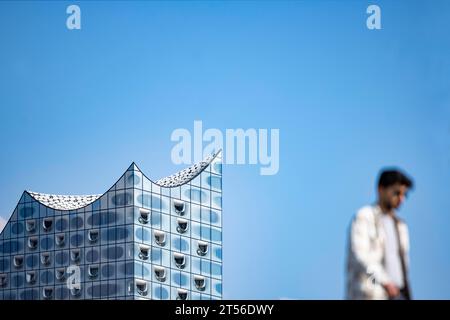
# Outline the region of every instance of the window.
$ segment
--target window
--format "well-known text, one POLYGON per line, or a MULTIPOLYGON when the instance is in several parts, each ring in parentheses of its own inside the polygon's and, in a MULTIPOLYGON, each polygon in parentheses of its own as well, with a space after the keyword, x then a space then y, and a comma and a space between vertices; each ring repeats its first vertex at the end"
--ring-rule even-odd
POLYGON ((205 279, 204 277, 195 275, 194 278, 194 283, 196 288, 201 291, 204 291, 206 286, 205 279))
POLYGON ((38 238, 36 237, 31 237, 27 239, 29 240, 28 241, 27 243, 29 248, 33 250, 37 248, 38 242, 38 238))
POLYGON ((139 253, 138 255, 140 259, 144 260, 148 260, 149 256, 150 247, 146 245, 140 244, 139 245, 139 253))
POLYGON ((65 278, 65 268, 57 268, 55 271, 55 276, 57 280, 64 280, 65 278))
POLYGON ((27 221, 26 222, 26 228, 27 232, 31 233, 35 231, 36 223, 36 221, 34 220, 29 220, 27 221))
POLYGON ((78 262, 80 259, 80 249, 73 249, 71 252, 71 260, 75 262, 78 262))
POLYGON ((133 295, 134 293, 134 283, 131 279, 129 282, 128 280, 127 287, 127 292, 129 295, 133 295))
POLYGON ((185 211, 185 205, 184 201, 178 200, 174 200, 173 205, 174 203, 174 209, 176 213, 180 215, 184 215, 185 211))
POLYGON ((155 242, 159 245, 162 246, 166 245, 165 244, 166 239, 165 234, 164 232, 156 230, 157 231, 154 231, 155 242))
POLYGON ((148 288, 147 283, 146 281, 137 279, 136 282, 136 287, 138 294, 142 296, 146 296, 148 292, 148 288))
POLYGON ((7 286, 7 275, 5 274, 0 274, 0 287, 2 287, 2 288, 7 286))
POLYGON ((88 233, 88 238, 91 243, 97 242, 97 241, 99 237, 99 230, 97 229, 93 229, 95 230, 89 230, 88 233))
POLYGON ((177 292, 177 298, 175 299, 180 300, 187 300, 188 293, 187 290, 182 289, 178 289, 177 292))
POLYGON ((34 284, 36 281, 36 273, 33 271, 28 271, 26 274, 26 282, 30 284, 34 284))
POLYGON ((178 218, 177 221, 177 225, 178 223, 176 230, 180 233, 185 233, 187 231, 188 225, 188 221, 184 219, 178 218))
POLYGON ((155 266, 154 269, 154 271, 156 279, 162 282, 164 282, 166 279, 166 271, 164 267, 155 266))
POLYGON ((23 255, 17 255, 19 256, 14 256, 13 262, 15 267, 18 268, 22 267, 24 258, 23 255))
POLYGON ((183 269, 185 266, 185 256, 183 254, 179 253, 174 253, 174 259, 175 263, 178 268, 183 269))
POLYGON ((49 265, 50 263, 50 253, 46 252, 41 254, 41 261, 42 265, 49 265))
POLYGON ((53 288, 49 287, 44 287, 42 293, 44 299, 51 299, 53 295, 53 288))
POLYGON ((92 279, 97 277, 99 272, 99 266, 97 265, 90 265, 88 268, 88 273, 90 278, 92 279))
POLYGON ((43 225, 42 223, 44 231, 46 231, 47 232, 51 230, 53 223, 53 218, 47 218, 43 219, 43 225))
POLYGON ((142 208, 139 209, 140 217, 138 219, 140 223, 145 224, 147 224, 149 221, 150 211, 142 208))
POLYGON ((207 254, 208 250, 208 242, 198 241, 198 245, 197 254, 201 256, 205 256, 207 254))
POLYGON ((55 241, 57 246, 64 246, 65 242, 65 234, 57 234, 55 237, 55 241))

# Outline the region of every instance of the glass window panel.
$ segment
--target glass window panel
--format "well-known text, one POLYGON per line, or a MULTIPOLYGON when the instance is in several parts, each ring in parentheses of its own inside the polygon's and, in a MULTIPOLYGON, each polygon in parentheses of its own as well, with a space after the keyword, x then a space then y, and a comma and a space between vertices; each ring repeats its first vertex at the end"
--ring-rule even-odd
POLYGON ((221 297, 222 295, 222 281, 220 280, 212 279, 211 284, 212 288, 211 289, 211 294, 217 296, 217 297, 221 297))
POLYGON ((162 193, 161 192, 161 187, 155 184, 152 184, 152 192, 158 194, 162 193))
POLYGON ((104 195, 100 197, 100 203, 101 209, 107 209, 108 207, 108 195, 104 195))
POLYGON ((152 194, 151 199, 151 207, 155 210, 161 211, 161 196, 160 196, 156 194, 152 194))
POLYGON ((210 201, 211 202, 210 198, 211 192, 208 190, 206 190, 202 189, 201 194, 201 201, 202 205, 210 207, 211 205, 210 201))
POLYGON ((107 194, 108 202, 108 207, 111 208, 115 208, 116 206, 114 202, 115 198, 115 194, 116 194, 115 190, 110 190, 110 192, 109 190, 107 194))
POLYGON ((200 230, 200 224, 194 221, 192 221, 191 232, 191 236, 194 238, 199 239, 200 237, 201 228, 200 230))
POLYGON ((115 211, 116 213, 116 222, 114 222, 118 225, 122 225, 126 223, 125 220, 125 210, 124 208, 120 208, 115 211))
POLYGON ((181 195, 181 187, 180 186, 176 187, 170 188, 171 192, 171 197, 176 199, 180 199, 181 195))
POLYGON ((201 175, 197 175, 191 182, 192 185, 199 187, 201 186, 201 175))
POLYGON ((162 215, 160 212, 152 210, 151 215, 151 225, 154 227, 161 229, 162 227, 162 219, 161 215, 162 215))
POLYGON ((211 272, 211 264, 210 260, 201 259, 201 274, 206 276, 210 276, 211 272))
POLYGON ((125 188, 125 177, 126 176, 122 175, 119 180, 116 184, 115 187, 116 185, 116 190, 120 190, 125 188))
POLYGON ((164 213, 169 213, 170 211, 170 207, 171 201, 170 203, 170 198, 162 196, 161 201, 161 211, 164 213))
POLYGON ((216 158, 211 164, 210 166, 211 168, 211 172, 212 172, 216 174, 221 175, 222 173, 222 164, 221 160, 216 158))
POLYGON ((211 210, 205 207, 201 207, 201 222, 204 223, 210 224, 211 222, 211 210))
POLYGON ((207 240, 207 241, 211 240, 211 229, 210 227, 205 225, 201 225, 201 232, 200 230, 201 235, 201 239, 203 240, 207 240))
POLYGON ((161 187, 161 193, 166 196, 170 197, 170 188, 167 188, 161 187))
POLYGON ((191 194, 190 193, 190 189, 189 185, 182 185, 181 188, 181 200, 190 201, 191 194))
POLYGON ((142 189, 143 187, 143 176, 141 172, 137 170, 135 170, 134 173, 134 187, 137 188, 142 189))
POLYGON ((143 190, 149 192, 153 191, 152 190, 151 186, 152 184, 150 180, 144 177, 143 178, 143 190))
POLYGON ((212 227, 211 228, 211 239, 213 242, 220 243, 222 242, 222 232, 220 228, 212 227))
POLYGON ((170 216, 165 214, 162 214, 161 217, 161 228, 165 231, 169 232, 170 230, 170 216))
POLYGON ((211 259, 217 261, 222 261, 222 247, 218 245, 214 244, 212 244, 212 248, 211 259))
POLYGON ((211 224, 215 226, 221 227, 222 219, 222 213, 220 210, 216 210, 212 209, 211 211, 210 209, 210 214, 211 224))
POLYGON ((130 188, 134 187, 134 171, 127 171, 125 174, 125 186, 126 188, 130 188))
POLYGON ((212 190, 220 192, 222 189, 222 180, 221 176, 216 175, 212 174, 209 179, 209 183, 211 186, 211 188, 212 190))
POLYGON ((222 208, 222 199, 221 194, 216 192, 212 192, 211 196, 212 196, 211 206, 215 208, 220 209, 222 208))
POLYGON ((214 262, 212 262, 211 265, 211 273, 212 277, 221 279, 222 274, 222 265, 218 263, 214 262))
POLYGON ((193 273, 200 274, 201 272, 201 264, 200 260, 202 259, 196 257, 192 257, 191 262, 191 272, 193 273))
POLYGON ((134 208, 132 207, 127 207, 126 209, 125 207, 126 222, 127 224, 132 223, 133 223, 134 219, 134 208))
POLYGON ((210 173, 205 171, 201 173, 201 185, 202 189, 207 190, 211 189, 211 184, 210 173))
POLYGON ((168 268, 170 267, 171 263, 171 255, 169 250, 164 250, 163 248, 162 253, 162 265, 168 268))

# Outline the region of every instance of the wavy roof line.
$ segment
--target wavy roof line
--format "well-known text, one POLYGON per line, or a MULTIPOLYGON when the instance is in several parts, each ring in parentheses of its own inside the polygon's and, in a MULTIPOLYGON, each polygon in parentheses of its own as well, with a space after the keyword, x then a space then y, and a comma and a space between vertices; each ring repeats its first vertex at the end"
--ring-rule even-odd
MULTIPOLYGON (((50 208, 57 210, 75 210, 80 209, 91 204, 105 194, 85 195, 60 195, 40 193, 31 191, 26 191, 30 196, 40 203, 50 208)), ((221 150, 207 157, 203 160, 170 176, 154 181, 143 175, 153 183, 166 188, 176 187, 187 183, 196 177, 214 160, 221 151, 221 150)))
POLYGON ((215 157, 219 154, 220 150, 217 152, 207 157, 203 160, 187 168, 167 177, 158 180, 154 183, 162 187, 176 187, 184 184, 194 179, 198 175, 213 161, 215 157))
POLYGON ((74 210, 79 209, 88 205, 92 203, 96 200, 102 196, 102 194, 94 195, 62 195, 46 194, 29 191, 27 191, 34 199, 44 205, 53 209, 60 210, 74 210))

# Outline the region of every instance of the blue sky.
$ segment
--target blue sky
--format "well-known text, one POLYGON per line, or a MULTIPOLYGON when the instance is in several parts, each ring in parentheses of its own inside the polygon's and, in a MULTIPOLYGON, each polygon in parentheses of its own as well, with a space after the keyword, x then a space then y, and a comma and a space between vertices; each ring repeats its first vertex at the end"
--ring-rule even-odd
POLYGON ((193 120, 202 120, 204 128, 280 128, 280 172, 274 176, 259 176, 259 166, 229 165, 224 167, 224 298, 249 299, 341 299, 344 294, 344 269, 347 229, 351 218, 358 208, 374 201, 376 173, 384 166, 399 166, 413 176, 417 186, 400 212, 411 228, 411 279, 415 298, 450 298, 450 232, 450 80, 450 4, 446 1, 293 1, 106 2, 2 2, 0 6, 0 146, 0 215, 7 220, 23 190, 68 194, 103 193, 134 160, 149 177, 158 179, 184 167, 172 164, 170 134, 177 128, 193 129, 193 120), (366 7, 374 2, 382 8, 382 29, 373 31, 366 29, 366 7), (74 3, 81 7, 83 29, 70 31, 66 27, 66 7, 74 3))

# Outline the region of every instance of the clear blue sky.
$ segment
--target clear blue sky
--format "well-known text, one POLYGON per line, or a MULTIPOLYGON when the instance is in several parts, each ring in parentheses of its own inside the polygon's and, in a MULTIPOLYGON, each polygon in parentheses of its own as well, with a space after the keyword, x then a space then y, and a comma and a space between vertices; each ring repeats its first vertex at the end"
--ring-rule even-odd
POLYGON ((344 270, 347 227, 356 209, 375 200, 374 184, 379 168, 391 165, 400 166, 415 178, 417 187, 399 214, 409 222, 411 238, 411 277, 415 298, 450 298, 450 36, 450 3, 445 1, 331 1, 133 2, 10 2, 0 1, 0 215, 7 219, 24 189, 50 193, 72 194, 103 193, 134 160, 148 176, 157 179, 183 168, 170 163, 171 133, 176 128, 192 129, 194 120, 202 120, 205 128, 280 128, 280 172, 274 176, 260 176, 258 166, 224 166, 224 298, 254 299, 341 299, 344 293, 344 270), (373 2, 381 6, 383 30, 371 31, 366 28, 366 7, 373 2), (82 13, 82 30, 70 31, 66 28, 66 7, 73 3, 80 5, 82 13))

